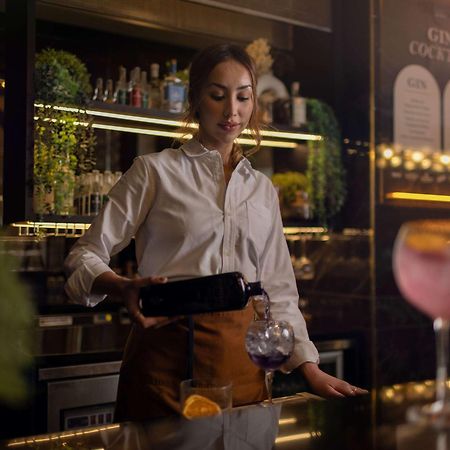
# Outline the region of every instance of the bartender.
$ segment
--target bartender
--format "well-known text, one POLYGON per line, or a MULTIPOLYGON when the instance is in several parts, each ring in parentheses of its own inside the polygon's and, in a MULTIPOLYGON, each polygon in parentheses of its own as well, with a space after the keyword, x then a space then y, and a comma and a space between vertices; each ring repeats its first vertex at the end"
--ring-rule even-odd
POLYGON ((233 384, 233 406, 262 401, 265 397, 264 373, 250 361, 244 349, 245 333, 254 315, 251 307, 238 311, 196 315, 193 324, 183 318, 143 317, 139 307, 139 289, 145 285, 239 270, 250 281, 261 281, 270 298, 273 319, 289 321, 294 329, 296 342, 293 355, 283 367, 284 371, 296 370, 303 375, 315 393, 326 397, 355 395, 365 391, 320 371, 318 352, 309 338, 304 320, 298 307, 297 287, 282 227, 277 194, 270 180, 252 167, 246 156, 257 151, 261 140, 258 122, 255 67, 249 55, 239 46, 224 44, 209 47, 200 52, 192 62, 189 75, 188 107, 185 122, 199 124, 194 137, 178 147, 138 157, 109 194, 109 200, 84 236, 74 245, 65 263, 68 278, 65 288, 71 300, 93 307, 108 295, 121 296, 134 323, 125 348, 121 370, 116 408, 116 421, 139 420, 173 414, 179 410, 179 382, 185 378, 188 363, 190 327, 193 327, 193 377, 213 379, 233 384), (108 265, 111 256, 125 248, 135 237, 138 278, 128 278, 115 274, 108 265), (257 145, 246 153, 235 140, 247 127, 252 133, 257 145))

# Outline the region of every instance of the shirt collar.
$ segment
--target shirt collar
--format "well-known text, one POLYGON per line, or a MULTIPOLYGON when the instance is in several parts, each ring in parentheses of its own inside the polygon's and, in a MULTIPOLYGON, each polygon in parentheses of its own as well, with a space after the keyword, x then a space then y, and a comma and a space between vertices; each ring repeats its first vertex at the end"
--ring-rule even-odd
POLYGON ((249 160, 245 157, 244 156, 238 164, 237 169, 238 170, 244 175, 248 175, 249 174, 254 176, 252 177, 256 177, 256 172, 254 168, 252 166, 249 160))
MULTIPOLYGON (((202 156, 206 154, 210 151, 199 142, 196 138, 192 138, 192 139, 183 144, 180 148, 188 157, 197 157, 202 156)), ((238 164, 236 168, 239 172, 245 175, 250 174, 256 177, 256 173, 249 160, 244 156, 238 164)))
POLYGON ((193 138, 192 138, 180 147, 183 152, 188 156, 190 157, 194 157, 201 156, 209 152, 209 150, 200 143, 197 139, 193 138))

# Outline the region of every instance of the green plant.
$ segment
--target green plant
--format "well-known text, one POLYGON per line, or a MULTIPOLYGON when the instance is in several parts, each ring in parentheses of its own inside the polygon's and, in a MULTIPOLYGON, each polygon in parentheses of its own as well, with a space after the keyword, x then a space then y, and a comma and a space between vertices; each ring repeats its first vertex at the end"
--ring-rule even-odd
POLYGON ((24 283, 20 281, 17 272, 13 271, 15 265, 13 260, 7 253, 4 242, 0 246, 0 283, 2 287, 0 297, 0 384, 0 400, 5 403, 14 405, 23 401, 27 395, 27 385, 24 371, 28 368, 32 361, 32 338, 31 331, 35 313, 24 283))
POLYGON ((308 141, 309 150, 307 174, 308 182, 308 193, 314 216, 322 225, 327 226, 329 219, 336 215, 342 207, 346 198, 345 173, 341 157, 341 139, 339 126, 332 109, 326 104, 316 99, 307 99, 308 113, 308 126, 311 133, 322 135, 322 139, 318 141, 308 141))
POLYGON ((92 90, 89 79, 90 77, 85 65, 74 55, 68 52, 47 48, 36 55, 35 70, 35 86, 36 100, 42 102, 54 104, 77 105, 85 105, 91 96, 92 90))
POLYGON ((90 95, 89 75, 84 65, 76 56, 66 52, 52 49, 47 49, 36 56, 36 101, 45 103, 35 108, 34 180, 35 212, 46 213, 69 214, 72 207, 71 203, 75 180, 75 176, 92 170, 95 164, 94 152, 95 138, 92 127, 92 120, 83 107, 90 95), (59 104, 77 106, 69 110, 60 107, 59 104))
POLYGON ((306 190, 308 186, 308 182, 307 177, 303 174, 299 172, 288 171, 283 173, 276 173, 272 175, 272 181, 275 186, 279 187, 281 194, 281 196, 286 205, 293 203, 295 201, 297 192, 306 190))

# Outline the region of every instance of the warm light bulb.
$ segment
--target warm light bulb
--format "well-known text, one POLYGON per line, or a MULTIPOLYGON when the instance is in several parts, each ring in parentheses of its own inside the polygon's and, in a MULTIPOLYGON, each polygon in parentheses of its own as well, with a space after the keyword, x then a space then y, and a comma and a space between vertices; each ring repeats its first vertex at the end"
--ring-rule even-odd
POLYGON ((394 155, 394 153, 392 149, 388 147, 389 148, 384 149, 383 153, 382 153, 384 158, 387 159, 391 159, 394 155))
POLYGON ((420 151, 414 151, 411 157, 414 162, 419 163, 424 159, 424 154, 420 151))
POLYGON ((450 155, 446 154, 442 154, 439 159, 442 164, 446 165, 450 165, 450 155))
POLYGON ((408 160, 409 161, 405 161, 404 166, 405 169, 409 171, 410 171, 414 170, 416 166, 415 162, 408 160))
POLYGON ((432 161, 430 159, 426 158, 422 160, 421 164, 421 168, 425 170, 427 170, 431 167, 432 163, 432 161))
POLYGON ((396 155, 391 158, 391 166, 397 168, 395 167, 399 167, 402 163, 402 158, 396 155))

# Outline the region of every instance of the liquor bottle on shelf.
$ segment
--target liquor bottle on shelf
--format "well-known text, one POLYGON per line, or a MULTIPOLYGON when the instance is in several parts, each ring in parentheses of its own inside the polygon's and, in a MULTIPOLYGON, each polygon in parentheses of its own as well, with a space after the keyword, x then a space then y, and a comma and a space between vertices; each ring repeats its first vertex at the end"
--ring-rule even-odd
POLYGON ((297 81, 292 83, 291 88, 291 125, 294 127, 299 127, 307 123, 306 110, 306 99, 300 96, 300 82, 297 81))
POLYGON ((161 108, 161 83, 159 77, 159 64, 153 62, 150 66, 150 70, 149 101, 149 107, 158 109, 161 108))
POLYGON ((106 103, 115 103, 114 94, 113 84, 113 80, 112 79, 108 79, 106 83, 106 86, 103 97, 103 101, 106 103))
POLYGON ((149 86, 147 80, 147 72, 142 70, 141 75, 140 83, 141 93, 141 105, 144 109, 149 107, 149 86))
POLYGON ((103 174, 102 195, 102 205, 106 203, 108 200, 108 194, 113 185, 114 176, 110 170, 105 170, 104 174, 103 174))
POLYGON ((133 89, 135 81, 135 69, 132 69, 130 72, 130 77, 127 85, 126 102, 127 105, 132 105, 132 97, 133 89))
POLYGON ((114 96, 115 100, 116 103, 124 105, 127 104, 127 93, 126 72, 126 68, 120 65, 119 70, 119 79, 116 84, 116 88, 114 96))
POLYGON ((90 215, 90 200, 92 185, 92 173, 85 173, 82 177, 81 184, 82 182, 82 187, 81 192, 82 190, 81 203, 82 206, 81 211, 81 215, 88 216, 90 215))
POLYGON ((91 181, 90 196, 90 200, 89 205, 90 203, 89 215, 96 215, 99 213, 101 206, 101 196, 100 177, 100 173, 97 169, 92 171, 91 181))
POLYGON ((135 107, 141 107, 142 105, 141 85, 140 81, 141 73, 140 67, 135 67, 133 70, 133 81, 131 93, 131 105, 135 107))
POLYGON ((82 215, 80 213, 80 206, 81 186, 81 175, 77 175, 75 176, 74 195, 74 200, 73 204, 74 214, 78 215, 82 215))
POLYGON ((240 272, 231 272, 190 279, 151 285, 141 288, 140 293, 143 316, 171 316, 234 310, 243 309, 247 305, 250 298, 256 296, 265 295, 260 282, 248 283, 240 272))
POLYGON ((94 90, 94 94, 92 100, 95 101, 103 101, 103 95, 104 97, 103 88, 103 78, 99 77, 96 81, 96 85, 94 90))
POLYGON ((177 59, 171 59, 168 63, 168 73, 164 79, 163 84, 163 109, 173 113, 182 113, 184 108, 186 85, 176 76, 177 70, 177 59))

